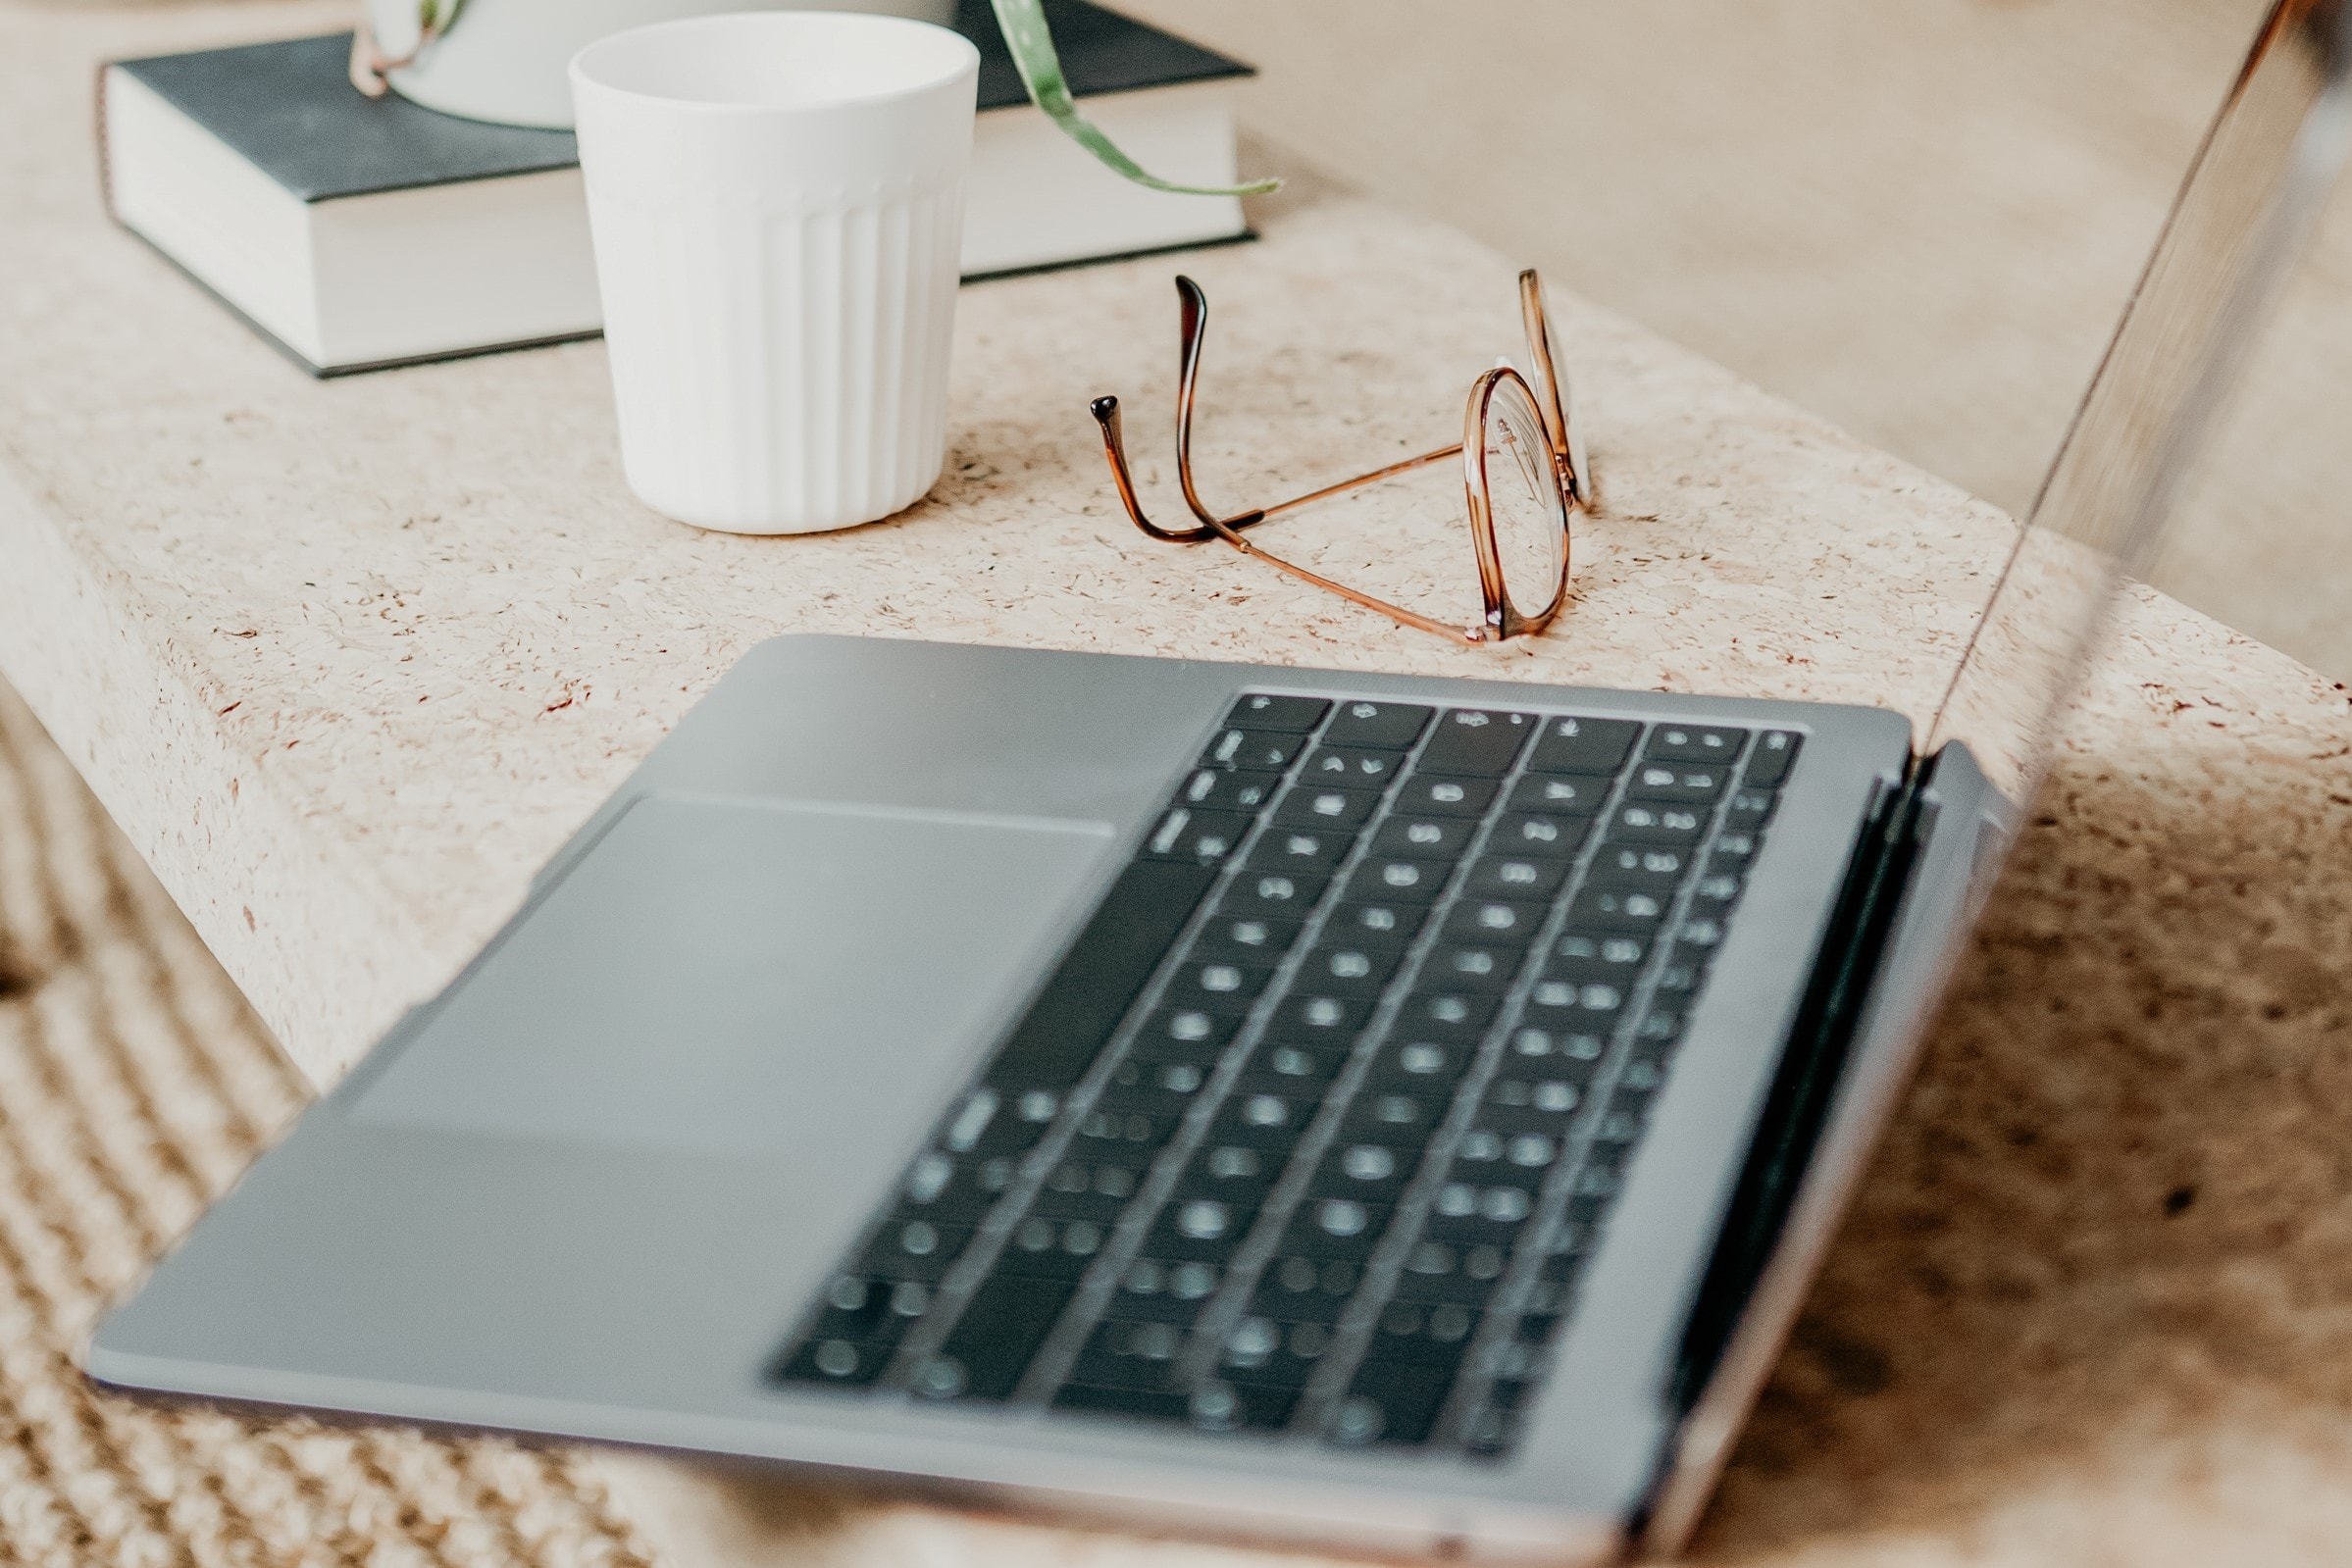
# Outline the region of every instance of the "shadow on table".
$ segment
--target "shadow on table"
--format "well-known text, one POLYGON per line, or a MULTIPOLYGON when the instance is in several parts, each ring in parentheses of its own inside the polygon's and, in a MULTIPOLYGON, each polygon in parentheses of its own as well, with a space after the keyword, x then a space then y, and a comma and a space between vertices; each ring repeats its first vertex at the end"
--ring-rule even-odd
POLYGON ((2351 933, 2331 903, 2352 881, 2352 789, 2340 754, 2231 759, 2236 773, 2136 778, 2078 757, 2060 764, 1960 977, 1912 1093, 1884 1142, 1720 1491, 1698 1544, 1708 1561, 1809 1552, 1860 1535, 2001 1536, 2000 1515, 2036 1510, 2033 1528, 2008 1534, 2033 1559, 2093 1518, 2230 1505, 2182 1497, 2266 1446, 2322 1426, 2341 1453, 2352 1435, 2352 1145, 2351 933))

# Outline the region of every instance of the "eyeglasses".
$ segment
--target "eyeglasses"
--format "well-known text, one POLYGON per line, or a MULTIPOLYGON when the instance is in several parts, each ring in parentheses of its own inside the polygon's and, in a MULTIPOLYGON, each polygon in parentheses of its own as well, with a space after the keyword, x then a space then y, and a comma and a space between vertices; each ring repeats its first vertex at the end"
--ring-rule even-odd
POLYGON ((1461 441, 1273 504, 1221 517, 1202 502, 1191 462, 1191 434, 1207 305, 1202 289, 1188 277, 1175 279, 1181 303, 1180 373, 1176 425, 1177 474, 1185 501, 1200 526, 1173 530, 1153 524, 1143 511, 1125 453, 1118 399, 1106 395, 1092 402, 1120 498, 1135 526, 1154 539, 1187 544, 1218 539, 1282 571, 1407 626, 1476 645, 1538 633, 1559 614, 1568 595, 1572 516, 1588 510, 1592 492, 1580 433, 1569 418, 1567 388, 1555 363, 1540 278, 1532 268, 1519 274, 1518 289, 1529 363, 1525 376, 1505 361, 1476 379, 1466 399, 1461 441), (1283 514, 1457 457, 1462 461, 1465 512, 1483 602, 1483 618, 1467 627, 1424 615, 1337 582, 1254 545, 1243 532, 1283 514))

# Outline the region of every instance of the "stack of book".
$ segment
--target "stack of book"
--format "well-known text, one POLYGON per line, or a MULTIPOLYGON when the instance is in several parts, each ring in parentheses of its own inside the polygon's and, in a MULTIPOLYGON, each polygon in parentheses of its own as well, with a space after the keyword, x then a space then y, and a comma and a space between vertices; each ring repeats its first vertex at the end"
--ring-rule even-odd
MULTIPOLYGON (((120 62, 102 73, 99 103, 111 211, 312 373, 325 376, 591 336, 601 326, 585 199, 572 134, 483 124, 427 111, 394 95, 369 100, 348 84, 349 33, 120 62)), ((967 0, 958 25, 983 51, 962 264, 967 278, 1241 238, 1248 230, 1238 200, 1164 194, 1130 184, 1101 167, 1030 105, 985 0, 967 0)), ((1081 0, 1056 0, 1048 9, 1068 77, 1089 116, 1149 169, 1186 182, 1228 185, 1237 179, 1235 124, 1227 87, 1250 68, 1081 0)))

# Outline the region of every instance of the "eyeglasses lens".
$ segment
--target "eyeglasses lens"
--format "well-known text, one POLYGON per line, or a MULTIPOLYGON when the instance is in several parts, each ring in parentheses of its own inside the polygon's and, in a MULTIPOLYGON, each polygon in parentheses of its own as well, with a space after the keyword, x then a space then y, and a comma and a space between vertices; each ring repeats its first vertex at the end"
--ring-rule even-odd
POLYGON ((1496 386, 1483 424, 1489 502, 1506 588, 1512 603, 1522 614, 1536 615, 1552 606, 1560 589, 1567 550, 1567 517, 1541 417, 1522 383, 1507 379, 1496 386))

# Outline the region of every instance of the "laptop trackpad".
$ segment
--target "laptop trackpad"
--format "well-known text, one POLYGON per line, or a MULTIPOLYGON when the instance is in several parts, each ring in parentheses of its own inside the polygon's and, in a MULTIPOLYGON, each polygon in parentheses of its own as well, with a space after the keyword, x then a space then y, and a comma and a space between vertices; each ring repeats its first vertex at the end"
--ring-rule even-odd
POLYGON ((811 1145, 839 1136, 866 1149, 913 1117, 925 1117, 1034 977, 1111 836, 1107 825, 847 806, 655 797, 636 802, 362 1092, 351 1114, 363 1121, 716 1153, 819 1155, 811 1145))

